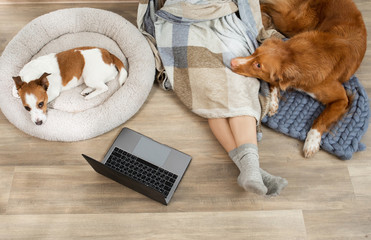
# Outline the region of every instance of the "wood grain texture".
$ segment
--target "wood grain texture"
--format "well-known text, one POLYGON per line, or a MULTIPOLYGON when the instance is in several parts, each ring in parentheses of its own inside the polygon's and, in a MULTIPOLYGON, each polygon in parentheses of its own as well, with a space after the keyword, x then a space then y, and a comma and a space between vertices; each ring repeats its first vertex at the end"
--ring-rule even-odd
POLYGON ((8 204, 9 196, 12 184, 14 171, 14 167, 0 167, 0 194, 1 192, 0 199, 0 214, 6 213, 4 212, 6 211, 8 204))
POLYGON ((185 212, 171 213, 102 214, 80 215, 70 215, 66 214, 52 215, 22 215, 0 216, 0 220, 7 231, 0 230, 0 236, 7 236, 10 238, 27 239, 31 236, 41 239, 78 239, 82 238, 97 239, 177 239, 181 240, 190 239, 225 239, 236 240, 241 238, 262 240, 271 239, 288 239, 286 240, 304 239, 306 234, 301 210, 294 210, 292 211, 262 211, 256 212, 252 211, 230 212, 209 212, 189 213, 185 212), (276 233, 273 235, 269 234, 272 230, 276 233))
MULTIPOLYGON (((298 239, 366 239, 371 237, 371 177, 371 131, 367 132, 361 141, 367 145, 366 151, 356 153, 350 161, 342 161, 321 150, 312 159, 305 159, 302 154, 303 143, 263 127, 263 140, 259 144, 260 161, 263 168, 272 173, 286 178, 290 183, 279 197, 264 197, 245 192, 237 184, 238 170, 211 133, 206 120, 188 111, 172 92, 165 92, 155 84, 149 96, 138 113, 125 123, 110 132, 89 140, 77 142, 50 142, 29 136, 17 129, 0 112, 0 239, 161 239, 298 239), (128 127, 193 156, 191 164, 169 205, 165 206, 95 173, 80 155, 84 153, 101 160, 123 126, 128 127)), ((57 2, 50 3, 2 4, 0 0, 0 52, 19 30, 35 17, 57 9, 73 7, 92 7, 105 9, 118 13, 135 24, 137 3, 117 3, 102 1, 95 3, 62 4, 57 2)), ((371 53, 369 40, 369 47, 357 76, 371 97, 371 53)), ((363 14, 368 32, 371 32, 371 0, 355 0, 363 14)))

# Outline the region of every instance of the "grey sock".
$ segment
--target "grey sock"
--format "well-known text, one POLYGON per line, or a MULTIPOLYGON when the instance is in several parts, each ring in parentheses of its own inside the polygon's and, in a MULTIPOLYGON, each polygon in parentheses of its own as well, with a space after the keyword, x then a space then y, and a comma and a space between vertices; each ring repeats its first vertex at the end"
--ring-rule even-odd
MULTIPOLYGON (((264 170, 260 168, 260 172, 262 179, 263 182, 267 189, 267 195, 276 196, 274 195, 279 195, 282 190, 286 187, 288 183, 286 179, 279 176, 275 176, 270 174, 264 170)), ((230 152, 229 153, 230 158, 238 158, 238 154, 242 151, 244 144, 240 147, 235 149, 230 152)), ((253 144, 247 144, 253 148, 256 148, 256 152, 257 150, 257 146, 253 144)))
POLYGON ((287 186, 288 182, 286 179, 279 176, 275 176, 270 174, 264 170, 260 168, 260 172, 262 176, 264 184, 268 189, 267 195, 275 196, 280 194, 281 191, 287 186))
POLYGON ((261 195, 265 195, 269 189, 264 185, 259 166, 259 160, 258 149, 256 145, 252 144, 244 144, 228 153, 230 157, 240 170, 240 174, 237 180, 238 184, 242 187, 247 191, 251 191, 261 195))

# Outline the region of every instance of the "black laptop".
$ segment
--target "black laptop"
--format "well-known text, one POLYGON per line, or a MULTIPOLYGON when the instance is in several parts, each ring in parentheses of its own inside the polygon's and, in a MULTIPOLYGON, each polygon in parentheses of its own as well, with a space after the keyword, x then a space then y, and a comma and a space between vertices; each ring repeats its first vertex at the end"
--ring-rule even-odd
POLYGON ((189 165, 192 158, 188 155, 175 149, 160 143, 128 128, 123 128, 101 162, 95 160, 83 154, 83 156, 93 168, 97 172, 109 178, 151 198, 163 204, 167 205, 170 201, 185 172, 189 165))

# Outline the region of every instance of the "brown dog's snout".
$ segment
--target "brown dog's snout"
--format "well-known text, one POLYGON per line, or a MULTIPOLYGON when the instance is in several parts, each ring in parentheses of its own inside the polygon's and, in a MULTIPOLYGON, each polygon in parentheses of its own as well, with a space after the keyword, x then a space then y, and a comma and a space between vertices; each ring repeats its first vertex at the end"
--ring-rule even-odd
POLYGON ((235 59, 232 59, 230 64, 232 68, 234 68, 238 65, 238 61, 234 58, 235 59))
POLYGON ((230 63, 232 70, 236 70, 244 66, 244 65, 248 65, 249 62, 254 59, 252 56, 248 56, 250 57, 241 57, 233 58, 230 63))
POLYGON ((240 58, 233 58, 230 63, 232 70, 238 68, 238 67, 240 64, 240 58))

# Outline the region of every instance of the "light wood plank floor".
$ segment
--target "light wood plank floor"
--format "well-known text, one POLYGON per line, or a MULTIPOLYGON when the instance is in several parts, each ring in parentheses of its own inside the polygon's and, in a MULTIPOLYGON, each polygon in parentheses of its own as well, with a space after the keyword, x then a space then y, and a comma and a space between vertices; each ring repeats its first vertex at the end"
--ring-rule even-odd
MULTIPOLYGON (((189 112, 171 92, 165 92, 155 85, 143 107, 132 119, 110 132, 90 140, 72 143, 49 142, 26 135, 15 127, 0 112, 0 239, 75 239, 79 238, 104 239, 320 239, 362 239, 371 237, 371 130, 362 138, 367 147, 366 151, 356 153, 351 161, 342 161, 321 150, 312 159, 305 159, 302 155, 303 143, 265 128, 263 140, 259 145, 261 165, 265 169, 288 180, 289 184, 280 196, 272 198, 264 197, 245 192, 236 185, 238 170, 214 138, 208 127, 207 121, 189 112), (193 156, 193 160, 169 206, 163 206, 94 172, 81 157, 81 152, 100 160, 123 126, 129 127, 168 145, 172 146, 193 156)), ((0 48, 1 52, 16 33, 32 19, 42 14, 61 8, 86 6, 107 9, 120 14, 135 24, 136 3, 105 3, 65 4, 50 4, 32 4, 0 5, 0 48)), ((371 53, 369 40, 369 49, 357 76, 371 96, 371 53)), ((371 0, 355 0, 362 12, 369 32, 371 32, 371 0)))

